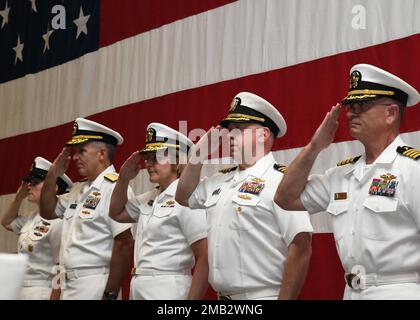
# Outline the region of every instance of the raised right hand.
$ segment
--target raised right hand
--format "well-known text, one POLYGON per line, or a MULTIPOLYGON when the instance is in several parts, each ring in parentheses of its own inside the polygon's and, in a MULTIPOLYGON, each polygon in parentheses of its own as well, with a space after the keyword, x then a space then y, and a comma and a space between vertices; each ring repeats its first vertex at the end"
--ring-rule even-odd
POLYGON ((21 201, 27 197, 28 193, 28 183, 24 181, 22 181, 21 184, 16 193, 16 199, 20 200, 21 201))
POLYGON ((49 170, 53 172, 55 176, 59 177, 60 176, 64 174, 67 170, 69 166, 71 159, 71 151, 70 147, 64 147, 52 164, 49 170))
POLYGON ((323 121, 316 131, 312 138, 310 145, 315 151, 319 152, 326 148, 334 141, 335 135, 339 125, 338 119, 340 114, 341 109, 341 105, 337 103, 326 115, 323 121))
POLYGON ((190 161, 194 163, 202 163, 207 160, 209 155, 217 154, 218 155, 220 143, 219 136, 220 138, 220 131, 224 129, 219 126, 211 127, 200 139, 195 145, 190 154, 192 155, 190 161))
POLYGON ((124 180, 130 180, 136 177, 140 169, 140 165, 139 163, 141 156, 139 152, 140 151, 136 151, 131 154, 131 155, 124 163, 121 167, 120 170, 119 175, 119 179, 124 180))

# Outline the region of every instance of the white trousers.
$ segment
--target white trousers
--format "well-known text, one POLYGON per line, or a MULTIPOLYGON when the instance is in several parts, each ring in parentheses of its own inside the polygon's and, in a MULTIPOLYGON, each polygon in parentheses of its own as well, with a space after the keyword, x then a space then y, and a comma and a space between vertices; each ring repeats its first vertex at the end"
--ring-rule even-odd
POLYGON ((32 286, 30 287, 23 287, 20 293, 20 299, 23 300, 49 300, 52 291, 51 287, 32 286))
POLYGON ((420 300, 420 284, 414 283, 405 283, 401 284, 395 284, 375 286, 371 286, 363 290, 359 291, 354 290, 347 286, 346 286, 343 299, 346 300, 420 300))
POLYGON ((74 279, 68 280, 65 283, 65 288, 61 290, 61 300, 101 300, 103 295, 108 278, 108 274, 101 274, 97 275, 91 275, 74 279))
POLYGON ((138 275, 132 278, 130 286, 130 300, 185 300, 187 297, 191 286, 192 276, 190 275, 146 275, 148 276, 138 275))

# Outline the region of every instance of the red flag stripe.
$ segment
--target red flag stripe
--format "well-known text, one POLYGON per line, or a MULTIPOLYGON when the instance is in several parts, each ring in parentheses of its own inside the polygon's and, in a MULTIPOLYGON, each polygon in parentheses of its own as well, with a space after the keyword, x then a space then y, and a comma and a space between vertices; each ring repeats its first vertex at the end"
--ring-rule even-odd
POLYGON ((237 1, 238 0, 149 0, 145 1, 131 0, 122 0, 118 1, 112 0, 101 0, 100 28, 100 46, 103 47, 124 39, 159 27, 166 24, 197 14, 237 1), (124 19, 116 19, 116 14, 120 17, 124 17, 124 19))

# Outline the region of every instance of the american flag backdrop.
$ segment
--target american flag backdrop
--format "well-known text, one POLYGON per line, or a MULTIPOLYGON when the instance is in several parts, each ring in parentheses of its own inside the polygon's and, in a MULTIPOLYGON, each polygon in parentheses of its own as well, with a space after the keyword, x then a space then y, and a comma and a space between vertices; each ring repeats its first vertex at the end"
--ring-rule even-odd
MULTIPOLYGON (((126 140, 117 153, 115 164, 118 169, 129 154, 143 145, 146 126, 151 122, 160 122, 177 129, 180 120, 187 121, 188 129, 200 128, 207 129, 227 114, 232 97, 239 91, 249 91, 262 96, 274 104, 284 116, 288 126, 288 133, 275 143, 275 157, 286 166, 309 140, 330 107, 345 96, 348 88, 348 72, 353 64, 370 63, 394 73, 420 90, 419 54, 420 50, 420 2, 416 0, 316 0, 71 0, 0 0, 0 165, 2 172, 0 183, 0 212, 6 208, 35 156, 42 156, 52 161, 71 134, 73 120, 77 117, 86 117, 105 124, 120 132, 126 140)), ((313 238, 313 253, 308 277, 300 298, 324 299, 341 299, 344 286, 344 279, 327 216, 322 213, 312 217, 316 232, 313 238)), ((343 112, 335 143, 321 153, 312 172, 322 172, 339 161, 360 154, 363 150, 359 143, 351 139, 343 112)), ((420 107, 407 108, 402 130, 403 139, 414 147, 420 148, 420 107)), ((16 251, 16 237, 0 230, 0 251, 16 251)), ((151 188, 146 172, 142 171, 132 184, 136 193, 141 193, 151 188)), ((204 174, 209 175, 219 168, 206 167, 204 174)), ((73 167, 68 174, 75 180, 79 179, 73 167)))

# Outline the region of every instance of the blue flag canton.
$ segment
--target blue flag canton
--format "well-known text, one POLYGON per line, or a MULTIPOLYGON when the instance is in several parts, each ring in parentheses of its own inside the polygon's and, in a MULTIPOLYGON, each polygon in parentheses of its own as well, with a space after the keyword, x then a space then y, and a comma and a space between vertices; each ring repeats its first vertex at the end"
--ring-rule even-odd
POLYGON ((0 0, 0 84, 32 73, 36 73, 42 70, 59 65, 79 57, 89 52, 98 50, 99 44, 100 0, 0 0))

